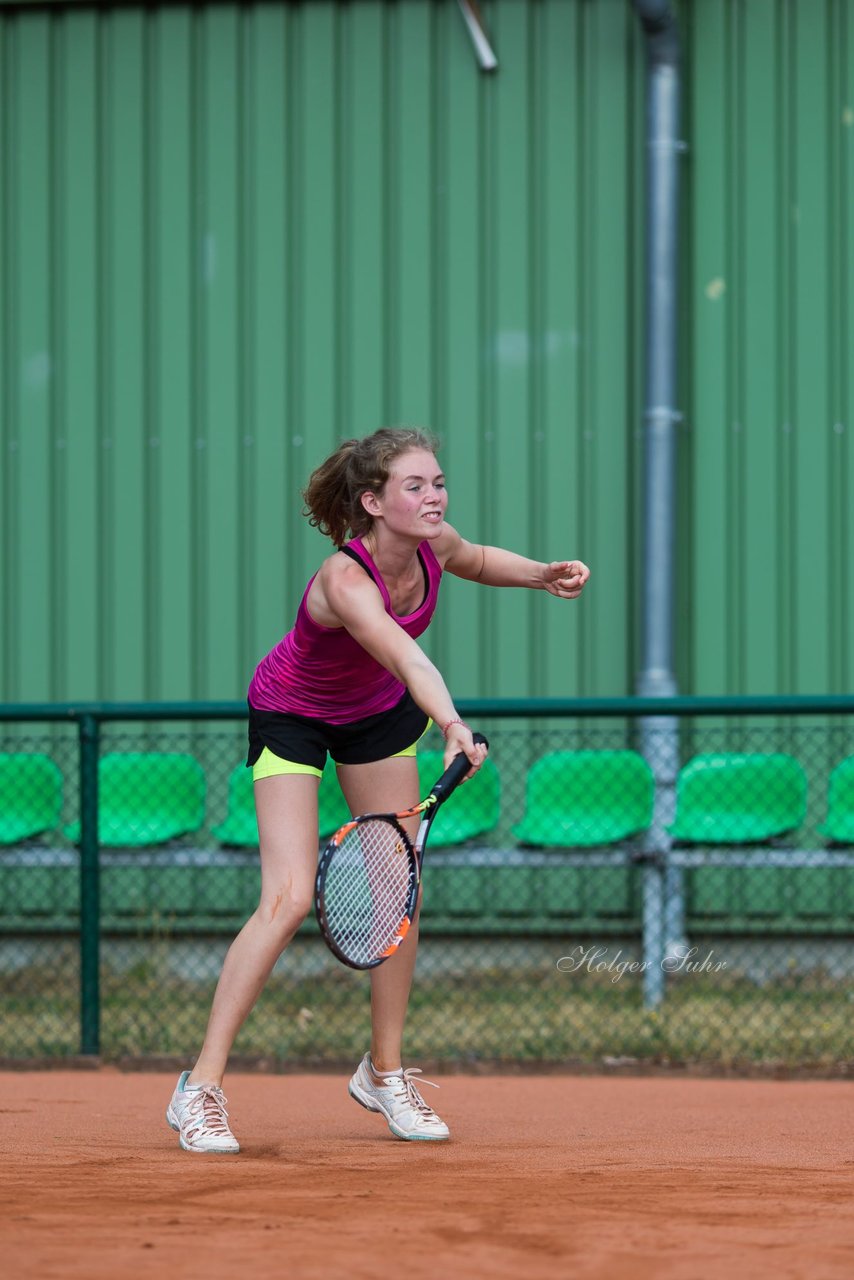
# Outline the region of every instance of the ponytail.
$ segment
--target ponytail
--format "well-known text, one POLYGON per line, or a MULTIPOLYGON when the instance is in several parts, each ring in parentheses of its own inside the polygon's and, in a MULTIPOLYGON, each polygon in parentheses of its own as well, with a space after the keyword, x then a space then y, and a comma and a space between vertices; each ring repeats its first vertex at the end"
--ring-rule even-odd
POLYGON ((435 454, 438 448, 438 439, 418 428, 383 428, 366 437, 346 440, 312 473, 302 495, 305 502, 304 512, 310 523, 340 547, 346 542, 348 533, 359 536, 368 532, 373 519, 363 508, 361 497, 365 492, 381 493, 388 479, 391 465, 396 458, 415 449, 425 449, 435 454))

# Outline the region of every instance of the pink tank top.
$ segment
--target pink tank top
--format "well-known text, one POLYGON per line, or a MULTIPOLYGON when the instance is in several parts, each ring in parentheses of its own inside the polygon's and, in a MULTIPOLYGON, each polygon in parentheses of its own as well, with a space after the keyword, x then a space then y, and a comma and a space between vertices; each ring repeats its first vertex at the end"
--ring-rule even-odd
MULTIPOLYGON (((405 686, 379 663, 343 628, 326 628, 313 620, 305 603, 315 574, 305 589, 293 629, 259 662, 248 690, 249 703, 257 710, 271 710, 317 719, 333 724, 345 724, 391 709, 405 693, 405 686)), ((421 542, 417 552, 425 574, 425 595, 417 610, 401 618, 393 612, 389 592, 371 556, 357 537, 347 544, 346 551, 366 568, 381 592, 386 612, 415 640, 427 629, 435 610, 442 570, 429 542, 421 542)))

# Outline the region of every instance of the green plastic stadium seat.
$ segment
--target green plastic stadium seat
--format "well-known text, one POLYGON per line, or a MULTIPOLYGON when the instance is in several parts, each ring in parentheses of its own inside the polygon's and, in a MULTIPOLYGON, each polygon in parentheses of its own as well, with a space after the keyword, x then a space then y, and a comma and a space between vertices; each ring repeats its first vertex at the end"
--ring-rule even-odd
POLYGON ((62 776, 59 768, 51 758, 44 754, 21 752, 17 753, 0 753, 0 844, 8 845, 52 830, 59 825, 62 801, 62 776))
POLYGON ((840 762, 833 770, 828 785, 828 809, 826 821, 818 830, 830 840, 839 843, 854 844, 854 755, 840 762))
MULTIPOLYGON (((458 845, 489 832, 498 824, 500 809, 500 778, 494 762, 488 758, 473 778, 460 785, 439 810, 431 829, 429 844, 434 848, 458 845)), ((417 759, 419 776, 420 793, 423 797, 444 772, 443 751, 418 751, 417 759)))
MULTIPOLYGON (((205 776, 201 764, 190 755, 179 753, 108 753, 99 762, 99 842, 106 846, 139 847, 155 845, 198 830, 203 825, 205 805, 205 776)), ((65 828, 67 836, 76 843, 80 837, 80 823, 65 828)))
POLYGON ((803 768, 797 760, 783 753, 709 753, 696 756, 681 769, 677 781, 675 822, 668 828, 675 840, 697 843, 740 844, 766 840, 797 828, 804 819, 806 811, 807 783, 803 768))
POLYGON ((318 799, 319 813, 319 834, 322 839, 330 836, 352 816, 342 793, 337 776, 337 769, 333 761, 328 760, 320 783, 318 799))
POLYGON ((652 771, 643 756, 631 750, 579 750, 551 752, 532 764, 527 776, 525 816, 512 829, 514 836, 523 844, 551 847, 588 847, 618 842, 645 830, 652 821, 654 786, 652 771))
POLYGON ((255 808, 252 770, 244 762, 236 766, 230 774, 228 784, 228 804, 226 817, 223 822, 210 828, 212 834, 221 844, 242 847, 258 847, 259 837, 255 808))
MULTIPOLYGON (((259 839, 254 799, 254 787, 252 773, 243 763, 235 767, 229 778, 228 795, 228 810, 225 820, 211 829, 212 836, 224 845, 242 847, 258 847, 259 839)), ((318 799, 319 819, 319 834, 321 838, 328 837, 351 817, 337 779, 337 772, 333 762, 328 761, 320 782, 318 799)))

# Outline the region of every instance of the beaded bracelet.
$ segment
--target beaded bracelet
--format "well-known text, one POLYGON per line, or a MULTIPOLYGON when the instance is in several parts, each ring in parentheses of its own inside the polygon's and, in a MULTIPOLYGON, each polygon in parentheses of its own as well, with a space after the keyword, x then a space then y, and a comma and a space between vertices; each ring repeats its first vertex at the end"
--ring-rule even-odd
POLYGON ((459 724, 466 728, 470 727, 461 718, 455 718, 448 721, 441 730, 443 738, 447 740, 447 733, 451 726, 455 724, 459 724))

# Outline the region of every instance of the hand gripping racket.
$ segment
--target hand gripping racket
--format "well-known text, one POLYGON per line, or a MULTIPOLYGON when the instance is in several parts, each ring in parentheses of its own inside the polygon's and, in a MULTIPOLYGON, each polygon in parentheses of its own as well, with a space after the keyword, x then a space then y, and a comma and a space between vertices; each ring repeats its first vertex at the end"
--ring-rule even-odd
MULTIPOLYGON (((366 814, 351 820, 336 831, 320 856, 315 886, 315 912, 324 938, 335 957, 354 969, 371 969, 393 955, 409 930, 416 909, 424 850, 429 830, 440 807, 462 781, 471 766, 466 754, 460 752, 426 797, 415 806, 395 814, 366 814), (422 814, 414 846, 401 824, 401 820, 422 814)), ((489 745, 483 735, 475 733, 474 742, 489 745)))

